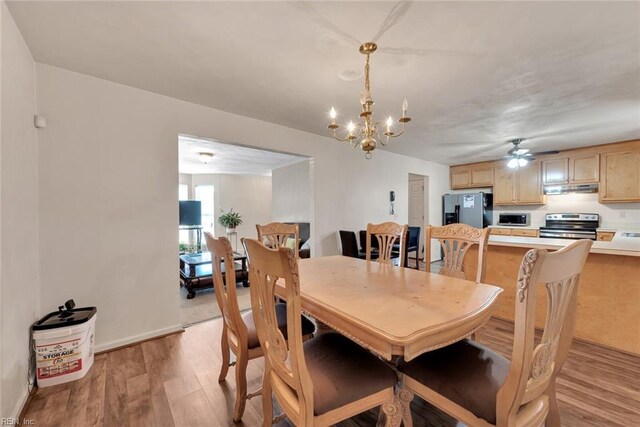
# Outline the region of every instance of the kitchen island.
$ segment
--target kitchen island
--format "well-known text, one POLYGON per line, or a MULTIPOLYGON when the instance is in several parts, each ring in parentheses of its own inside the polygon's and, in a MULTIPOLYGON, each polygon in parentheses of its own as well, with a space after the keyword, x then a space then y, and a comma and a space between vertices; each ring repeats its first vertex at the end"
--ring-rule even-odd
MULTIPOLYGON (((640 356, 640 238, 622 237, 623 232, 618 232, 611 242, 594 241, 580 280, 575 327, 575 338, 631 353, 640 356)), ((491 235, 486 258, 486 273, 484 283, 501 286, 504 290, 493 316, 513 321, 515 313, 515 287, 521 260, 529 249, 540 248, 552 251, 558 250, 575 240, 535 238, 491 235)), ((546 314, 546 290, 540 287, 538 294, 536 326, 543 327, 546 314)), ((470 248, 464 264, 467 277, 476 277, 477 246, 470 248)))

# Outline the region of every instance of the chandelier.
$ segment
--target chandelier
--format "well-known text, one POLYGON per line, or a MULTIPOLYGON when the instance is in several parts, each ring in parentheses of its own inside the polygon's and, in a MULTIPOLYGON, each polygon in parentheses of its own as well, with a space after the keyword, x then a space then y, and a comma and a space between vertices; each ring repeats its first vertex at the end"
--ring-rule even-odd
POLYGON ((406 114, 408 106, 407 100, 405 98, 402 107, 402 116, 397 120, 401 127, 400 132, 395 132, 393 129, 394 122, 391 116, 384 122, 380 121, 374 122, 372 107, 374 104, 371 94, 370 83, 370 55, 377 50, 377 45, 371 41, 360 45, 359 52, 367 56, 364 69, 364 92, 361 93, 360 102, 362 110, 360 114, 362 122, 360 123, 349 122, 346 129, 346 133, 344 137, 340 137, 337 132, 340 126, 336 123, 337 113, 333 106, 330 111, 331 123, 327 126, 332 132, 334 138, 340 141, 349 142, 353 148, 359 145, 362 150, 365 151, 365 158, 370 159, 379 142, 382 146, 386 146, 390 139, 397 137, 403 134, 405 128, 405 124, 411 120, 406 114), (380 131, 383 126, 386 126, 383 134, 386 138, 381 138, 380 131))

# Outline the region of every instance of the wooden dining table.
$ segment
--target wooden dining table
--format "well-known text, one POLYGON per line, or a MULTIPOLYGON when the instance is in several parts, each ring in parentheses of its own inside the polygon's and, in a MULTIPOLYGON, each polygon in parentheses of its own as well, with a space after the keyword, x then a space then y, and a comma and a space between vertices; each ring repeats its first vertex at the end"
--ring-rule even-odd
MULTIPOLYGON (((304 312, 387 360, 392 360, 394 356, 402 356, 408 361, 424 353, 453 343, 471 335, 487 322, 495 308, 502 288, 494 286, 436 274, 343 256, 329 256, 299 260, 301 306, 304 312)), ((285 289, 279 281, 275 291, 278 296, 285 297, 285 289)))

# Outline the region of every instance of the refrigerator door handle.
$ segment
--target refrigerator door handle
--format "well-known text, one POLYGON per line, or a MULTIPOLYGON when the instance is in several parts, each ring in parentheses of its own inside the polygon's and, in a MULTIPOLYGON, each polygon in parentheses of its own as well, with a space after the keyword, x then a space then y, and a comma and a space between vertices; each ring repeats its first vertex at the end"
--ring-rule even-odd
POLYGON ((458 205, 455 205, 455 222, 458 223, 460 222, 460 205, 456 204, 458 205))

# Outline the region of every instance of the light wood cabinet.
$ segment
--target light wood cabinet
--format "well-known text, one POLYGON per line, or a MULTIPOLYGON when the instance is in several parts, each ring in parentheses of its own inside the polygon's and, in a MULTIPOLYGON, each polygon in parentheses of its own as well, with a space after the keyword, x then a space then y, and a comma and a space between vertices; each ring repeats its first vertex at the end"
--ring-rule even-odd
POLYGON ((490 228, 490 234, 493 235, 503 235, 510 236, 511 234, 511 229, 509 228, 490 228))
POLYGON ((573 155, 569 157, 548 159, 542 162, 542 167, 543 185, 549 185, 576 184, 597 183, 599 180, 599 154, 589 154, 585 155, 573 155))
POLYGON ((495 168, 493 194, 493 203, 496 205, 507 205, 516 204, 515 195, 515 177, 514 170, 510 169, 505 166, 495 168))
POLYGON ((490 228, 490 234, 493 235, 513 236, 526 237, 539 237, 539 229, 521 228, 490 228))
POLYGON ((597 236, 597 241, 612 241, 615 235, 615 232, 598 231, 596 232, 597 236))
POLYGON ((542 162, 543 172, 543 182, 545 185, 550 184, 567 184, 569 181, 569 158, 560 158, 556 159, 546 160, 542 162))
POLYGON ((525 205, 544 204, 544 196, 542 191, 541 172, 541 165, 539 161, 534 161, 521 168, 514 170, 507 167, 501 167, 495 168, 494 185, 494 205, 525 205))
POLYGON ((452 189, 460 189, 484 187, 491 187, 494 182, 494 178, 493 167, 489 165, 465 165, 467 166, 455 167, 451 167, 451 172, 450 181, 452 189))
POLYGON ((614 202, 640 202, 640 150, 638 151, 616 152, 602 154, 601 165, 601 186, 599 194, 599 199, 601 203, 614 202))
POLYGON ((513 228, 515 229, 511 229, 511 236, 530 237, 538 237, 539 233, 537 229, 517 229, 513 228))
POLYGON ((590 155, 575 155, 569 158, 569 183, 574 183, 578 184, 587 183, 595 183, 599 182, 600 160, 600 154, 592 154, 590 155))

